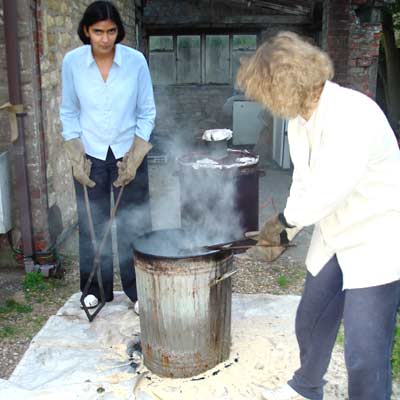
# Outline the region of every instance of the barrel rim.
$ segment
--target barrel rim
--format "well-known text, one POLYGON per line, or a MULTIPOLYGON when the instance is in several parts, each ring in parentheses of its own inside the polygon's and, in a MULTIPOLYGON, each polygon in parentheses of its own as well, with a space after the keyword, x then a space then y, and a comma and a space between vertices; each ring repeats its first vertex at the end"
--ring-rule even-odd
POLYGON ((230 254, 233 252, 229 248, 223 249, 207 249, 204 246, 204 251, 200 250, 201 248, 199 246, 199 251, 193 254, 186 255, 182 254, 172 255, 167 255, 155 254, 150 251, 143 250, 143 244, 147 237, 154 235, 160 232, 166 234, 169 232, 185 232, 185 229, 181 228, 171 228, 169 229, 163 229, 153 230, 136 237, 131 243, 131 247, 135 256, 135 254, 147 259, 175 260, 184 259, 188 260, 191 259, 196 259, 197 261, 201 258, 208 259, 211 257, 219 256, 221 254, 223 259, 224 255, 222 254, 230 254))

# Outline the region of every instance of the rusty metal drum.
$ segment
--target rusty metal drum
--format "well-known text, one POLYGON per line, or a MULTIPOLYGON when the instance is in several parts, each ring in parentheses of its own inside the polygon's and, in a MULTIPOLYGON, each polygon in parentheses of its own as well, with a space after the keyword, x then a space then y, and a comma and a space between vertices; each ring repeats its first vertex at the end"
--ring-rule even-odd
POLYGON ((194 376, 208 370, 229 357, 231 341, 231 277, 235 271, 232 268, 233 257, 231 251, 210 251, 205 249, 185 248, 184 242, 189 243, 190 239, 182 230, 162 230, 152 232, 136 240, 134 244, 134 254, 140 314, 141 339, 145 365, 151 371, 160 376, 174 378, 182 378, 194 376), (176 246, 168 247, 175 239, 182 249, 177 249, 176 246))

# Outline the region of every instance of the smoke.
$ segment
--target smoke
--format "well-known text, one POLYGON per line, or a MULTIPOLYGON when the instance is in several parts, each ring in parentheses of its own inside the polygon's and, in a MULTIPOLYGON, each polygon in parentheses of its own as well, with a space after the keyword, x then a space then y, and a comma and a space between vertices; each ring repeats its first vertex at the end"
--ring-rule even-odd
MULTIPOLYGON (((199 99, 191 98, 180 88, 174 90, 157 88, 156 95, 157 101, 157 123, 151 138, 153 149, 149 155, 150 205, 153 230, 166 229, 175 229, 176 239, 172 240, 172 230, 153 246, 159 248, 168 242, 167 248, 173 247, 177 249, 192 248, 199 246, 216 244, 242 238, 243 230, 241 223, 241 214, 237 207, 237 176, 238 168, 224 169, 212 169, 204 168, 196 170, 190 166, 184 166, 179 161, 181 157, 200 152, 206 158, 211 156, 209 150, 200 138, 205 129, 228 128, 226 117, 222 118, 222 108, 225 96, 221 94, 221 113, 216 112, 217 108, 215 102, 210 105, 201 101, 201 92, 199 99), (184 234, 180 233, 179 229, 184 229, 184 234)), ((135 225, 132 229, 136 232, 143 230, 141 211, 147 213, 146 207, 139 209, 130 208, 117 216, 125 221, 136 220, 135 225)))
POLYGON ((195 243, 202 243, 207 245, 225 242, 240 238, 242 233, 240 221, 240 213, 236 206, 237 187, 236 186, 236 173, 237 169, 225 170, 206 168, 195 169, 191 166, 181 166, 180 176, 181 204, 181 224, 195 239, 195 243))
POLYGON ((168 155, 169 163, 157 165, 150 165, 151 198, 153 225, 154 229, 184 229, 184 234, 177 230, 164 236, 164 245, 158 236, 151 254, 160 254, 161 245, 167 253, 171 253, 170 248, 175 247, 175 255, 178 250, 184 253, 186 249, 194 249, 206 245, 213 245, 241 238, 243 234, 240 210, 237 209, 237 176, 238 168, 225 169, 207 168, 193 169, 196 159, 210 157, 209 150, 204 143, 199 142, 192 146, 182 139, 183 135, 178 135, 163 141, 161 151, 168 155), (193 160, 193 163, 182 163, 182 158, 193 160), (172 234, 176 234, 176 238, 170 239, 172 234))

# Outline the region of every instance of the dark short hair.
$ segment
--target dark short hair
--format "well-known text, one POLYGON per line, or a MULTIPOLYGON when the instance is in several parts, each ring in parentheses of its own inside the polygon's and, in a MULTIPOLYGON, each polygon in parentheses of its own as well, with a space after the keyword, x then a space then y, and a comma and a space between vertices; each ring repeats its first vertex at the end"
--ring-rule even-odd
POLYGON ((122 20, 119 13, 117 9, 111 2, 107 1, 95 1, 89 5, 85 11, 79 24, 77 32, 79 37, 84 44, 90 44, 89 38, 85 35, 84 28, 88 28, 92 25, 96 23, 101 21, 110 20, 114 22, 117 26, 118 32, 116 42, 117 43, 121 42, 125 36, 125 31, 122 20))

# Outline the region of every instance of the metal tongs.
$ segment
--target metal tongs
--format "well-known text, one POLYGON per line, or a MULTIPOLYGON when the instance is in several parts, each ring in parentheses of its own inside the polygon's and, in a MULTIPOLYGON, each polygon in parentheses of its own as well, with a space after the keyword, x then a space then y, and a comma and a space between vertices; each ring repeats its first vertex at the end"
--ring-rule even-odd
MULTIPOLYGON (((230 241, 213 245, 208 245, 202 246, 203 249, 210 250, 222 250, 226 249, 233 250, 237 250, 248 249, 254 247, 276 247, 277 245, 266 244, 256 243, 259 235, 259 231, 250 231, 245 233, 243 238, 230 241), (254 243, 246 243, 246 240, 250 240, 249 239, 254 241, 254 243)), ((282 238, 281 244, 278 246, 287 248, 288 247, 295 247, 296 244, 289 243, 287 237, 282 238)))
POLYGON ((106 241, 110 232, 120 201, 125 186, 122 186, 118 194, 117 199, 111 211, 109 221, 99 246, 97 244, 92 216, 88 194, 87 187, 83 185, 86 210, 87 212, 90 236, 94 252, 93 267, 80 298, 81 305, 87 316, 89 322, 92 322, 106 303, 101 271, 100 264, 100 257, 106 241), (100 293, 100 301, 95 310, 91 315, 89 308, 85 305, 84 300, 88 293, 91 284, 96 274, 100 293))

